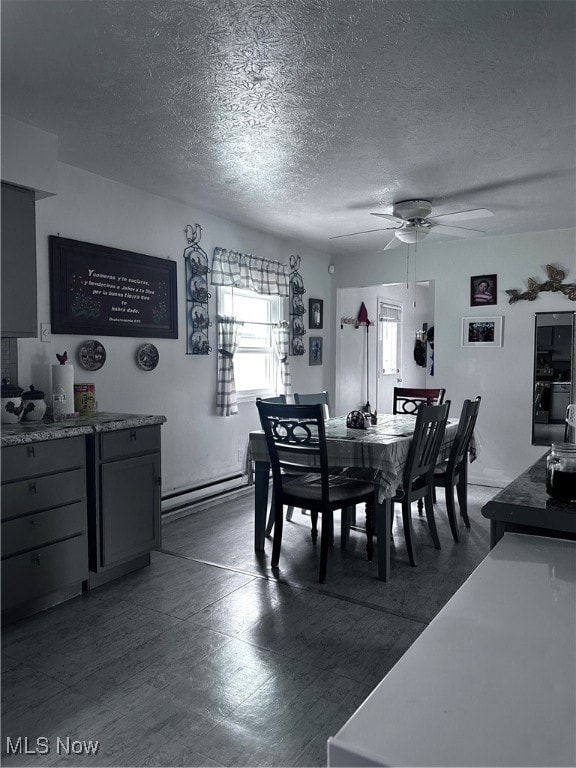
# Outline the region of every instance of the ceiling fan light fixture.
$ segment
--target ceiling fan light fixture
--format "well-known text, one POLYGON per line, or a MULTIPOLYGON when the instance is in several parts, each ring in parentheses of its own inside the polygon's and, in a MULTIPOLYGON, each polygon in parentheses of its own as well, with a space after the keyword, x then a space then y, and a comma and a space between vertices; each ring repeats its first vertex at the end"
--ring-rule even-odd
POLYGON ((429 229, 425 228, 419 228, 411 227, 409 228, 405 228, 395 231, 395 237, 404 243, 413 244, 420 241, 429 234, 429 229))

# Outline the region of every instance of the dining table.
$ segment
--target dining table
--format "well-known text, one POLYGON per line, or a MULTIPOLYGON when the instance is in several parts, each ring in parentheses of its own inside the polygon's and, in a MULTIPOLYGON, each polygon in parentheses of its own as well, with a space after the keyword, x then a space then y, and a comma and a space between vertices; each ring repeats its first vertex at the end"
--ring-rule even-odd
MULTIPOLYGON (((392 523, 393 499, 402 480, 403 471, 407 460, 417 416, 401 414, 378 414, 377 423, 364 429, 348 428, 346 415, 326 419, 325 424, 328 464, 332 468, 345 470, 348 476, 374 482, 376 497, 375 527, 378 579, 387 582, 390 578, 390 532, 392 523)), ((254 484, 254 497, 255 531, 254 546, 256 551, 263 551, 265 547, 265 535, 270 477, 270 462, 264 431, 250 431, 246 453, 246 472, 249 483, 254 484)), ((438 461, 447 458, 457 432, 458 418, 448 419, 439 455, 438 461)))

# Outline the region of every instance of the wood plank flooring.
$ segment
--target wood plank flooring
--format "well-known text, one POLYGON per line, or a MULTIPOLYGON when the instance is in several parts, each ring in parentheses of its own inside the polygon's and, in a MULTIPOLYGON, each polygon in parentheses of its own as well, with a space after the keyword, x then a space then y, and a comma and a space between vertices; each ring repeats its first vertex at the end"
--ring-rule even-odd
POLYGON ((338 531, 329 559, 327 584, 317 583, 319 549, 310 544, 310 519, 296 511, 292 523, 285 523, 279 580, 270 571, 271 540, 262 555, 253 551, 253 501, 250 495, 227 501, 164 525, 162 550, 153 553, 151 566, 33 617, 5 627, 2 634, 2 764, 8 766, 321 766, 326 764, 326 739, 341 727, 489 551, 488 523, 479 510, 499 489, 470 486, 470 531, 461 526, 461 543, 452 542, 442 497, 435 507, 442 550, 433 549, 423 518, 413 511, 419 566, 411 569, 404 549, 399 510, 396 516, 392 554, 392 580, 386 585, 376 579, 376 563, 366 563, 364 534, 354 531, 346 551, 340 551, 338 531), (81 742, 99 741, 97 754, 84 754, 81 742), (77 741, 77 754, 66 754, 67 738, 77 741))

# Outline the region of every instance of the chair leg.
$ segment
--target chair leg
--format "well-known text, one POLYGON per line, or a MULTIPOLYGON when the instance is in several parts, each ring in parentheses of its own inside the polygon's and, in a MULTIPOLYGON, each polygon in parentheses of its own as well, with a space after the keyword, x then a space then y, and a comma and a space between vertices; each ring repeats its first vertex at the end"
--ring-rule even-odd
POLYGON ((287 521, 291 521, 293 516, 294 508, 293 506, 289 506, 287 509, 286 518, 287 521))
POLYGON ((422 516, 423 512, 423 504, 422 499, 418 499, 417 504, 418 512, 419 516, 422 516))
POLYGON ((345 550, 348 542, 349 538, 351 523, 351 511, 354 509, 351 507, 343 507, 341 510, 341 533, 340 538, 341 542, 340 546, 341 550, 345 550))
POLYGON ((411 517, 411 505, 404 498, 401 503, 404 535, 410 563, 413 567, 417 565, 413 545, 413 533, 411 517))
MULTIPOLYGON (((316 545, 318 536, 318 531, 317 527, 318 519, 318 511, 312 511, 311 514, 312 526, 311 533, 311 537, 313 545, 316 545)), ((324 523, 322 527, 324 530, 324 523)))
MULTIPOLYGON (((319 583, 326 583, 327 564, 329 544, 330 532, 333 531, 333 514, 331 510, 323 512, 321 539, 319 579, 319 583)), ((315 513, 317 518, 318 513, 315 513)))
POLYGON ((267 536, 271 533, 273 526, 274 528, 275 516, 274 495, 272 491, 272 496, 269 514, 265 532, 267 536))
POLYGON ((375 504, 373 496, 366 502, 366 531, 367 541, 366 548, 368 561, 371 562, 373 558, 373 546, 374 526, 375 522, 374 518, 375 512, 375 504))
POLYGON ((434 545, 436 549, 440 549, 441 547, 440 541, 438 536, 434 514, 434 508, 431 494, 429 491, 424 498, 426 515, 430 534, 434 545))
POLYGON ((458 526, 454 498, 454 487, 452 484, 448 483, 445 488, 445 496, 448 519, 453 538, 455 542, 459 542, 458 526))
POLYGON ((460 508, 460 513, 463 519, 466 528, 471 528, 467 510, 467 482, 466 477, 461 474, 456 487, 459 506, 460 508))
POLYGON ((271 564, 272 568, 278 567, 280 555, 283 529, 283 524, 282 505, 275 502, 274 507, 275 522, 274 525, 274 533, 271 564))

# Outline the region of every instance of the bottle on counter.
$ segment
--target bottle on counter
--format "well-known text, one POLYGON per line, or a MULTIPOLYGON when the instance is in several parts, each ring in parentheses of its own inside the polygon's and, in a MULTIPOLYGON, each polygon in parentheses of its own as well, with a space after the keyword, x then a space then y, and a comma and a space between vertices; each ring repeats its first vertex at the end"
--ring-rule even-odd
POLYGON ((52 400, 53 418, 55 422, 57 422, 65 420, 67 411, 67 396, 64 387, 56 385, 53 390, 52 400))

